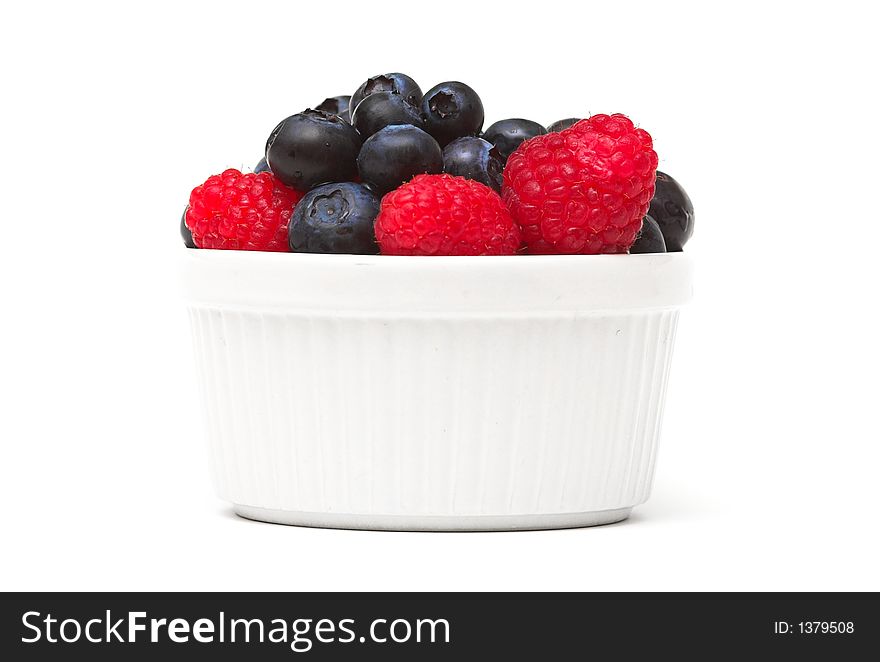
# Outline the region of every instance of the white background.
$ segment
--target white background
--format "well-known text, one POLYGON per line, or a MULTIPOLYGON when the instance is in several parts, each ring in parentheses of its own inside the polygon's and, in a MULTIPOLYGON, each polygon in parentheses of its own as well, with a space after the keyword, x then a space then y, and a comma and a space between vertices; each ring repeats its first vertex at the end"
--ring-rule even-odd
POLYGON ((452 2, 275 3, 249 3, 16 3, 3 5, 0 31, 3 70, 0 295, 0 501, 0 589, 409 589, 413 590, 880 589, 878 563, 878 270, 877 22, 863 3, 716 3, 452 2), (270 526, 238 519, 212 494, 198 409, 187 318, 176 285, 179 216, 193 186, 229 166, 254 166, 275 122, 331 95, 351 93, 368 75, 398 70, 411 74, 426 89, 443 80, 464 80, 482 94, 489 122, 516 115, 544 122, 594 112, 624 112, 653 134, 663 169, 684 183, 696 205, 697 298, 682 315, 653 498, 623 524, 593 529, 510 534, 420 534, 349 532, 270 526))

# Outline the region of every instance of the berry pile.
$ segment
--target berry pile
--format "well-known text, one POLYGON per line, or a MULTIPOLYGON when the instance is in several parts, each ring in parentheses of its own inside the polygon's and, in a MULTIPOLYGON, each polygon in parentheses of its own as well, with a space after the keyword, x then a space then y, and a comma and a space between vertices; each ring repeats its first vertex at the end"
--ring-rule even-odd
POLYGON ((415 80, 399 72, 370 77, 350 96, 329 97, 315 107, 285 118, 269 135, 264 155, 251 174, 229 169, 193 189, 179 228, 187 247, 292 252, 407 255, 465 255, 653 253, 681 250, 693 233, 694 211, 688 195, 673 178, 657 170, 658 158, 650 135, 622 114, 563 119, 546 126, 521 118, 499 120, 484 130, 484 105, 474 89, 460 82, 442 82, 424 93, 415 80))

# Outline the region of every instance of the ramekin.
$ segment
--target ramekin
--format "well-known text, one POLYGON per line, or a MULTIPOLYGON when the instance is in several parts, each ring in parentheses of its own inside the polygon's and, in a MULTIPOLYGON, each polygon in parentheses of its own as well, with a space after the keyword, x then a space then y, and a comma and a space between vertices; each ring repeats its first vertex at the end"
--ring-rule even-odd
POLYGON ((650 494, 679 306, 691 298, 692 261, 683 253, 604 256, 408 257, 293 254, 200 250, 186 250, 182 277, 190 313, 206 430, 217 491, 242 517, 294 525, 393 530, 508 530, 589 526, 622 520, 650 494))

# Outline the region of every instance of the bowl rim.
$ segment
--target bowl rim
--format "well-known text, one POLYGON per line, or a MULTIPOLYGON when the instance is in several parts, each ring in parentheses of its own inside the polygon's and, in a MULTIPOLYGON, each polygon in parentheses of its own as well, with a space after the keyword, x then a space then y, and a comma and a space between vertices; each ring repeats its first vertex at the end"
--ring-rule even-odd
POLYGON ((348 314, 412 314, 450 312, 477 314, 498 313, 530 314, 614 310, 675 308, 690 300, 692 293, 693 258, 684 252, 647 254, 460 256, 406 256, 260 252, 237 250, 190 249, 183 247, 182 276, 185 296, 190 305, 323 313, 348 314))

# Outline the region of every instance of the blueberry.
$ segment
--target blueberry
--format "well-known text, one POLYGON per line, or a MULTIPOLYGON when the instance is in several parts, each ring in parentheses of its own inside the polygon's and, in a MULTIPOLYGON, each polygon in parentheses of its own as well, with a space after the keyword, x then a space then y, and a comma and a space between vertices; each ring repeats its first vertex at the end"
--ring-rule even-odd
POLYGON ((568 118, 557 121, 553 123, 547 127, 547 132, 550 133, 559 132, 568 128, 569 128, 582 119, 580 118, 568 118))
POLYGON ((419 128, 424 128, 424 123, 418 108, 406 101, 405 97, 393 92, 383 91, 374 93, 366 98, 356 107, 352 116, 352 123, 360 133, 363 139, 366 139, 386 126, 410 124, 419 128))
POLYGON ((504 164, 512 153, 524 141, 547 132, 543 126, 533 121, 519 118, 497 121, 483 132, 483 139, 495 145, 504 164))
POLYGON ((643 217, 642 227, 635 241, 629 250, 630 254, 657 253, 663 253, 667 252, 665 241, 659 226, 655 220, 649 215, 643 217))
POLYGON ((350 108, 353 112, 361 101, 369 95, 379 92, 392 92, 400 95, 409 103, 418 107, 422 99, 422 92, 418 84, 410 77, 400 73, 389 73, 372 77, 363 83, 351 97, 350 108))
POLYGON ((350 122, 350 101, 351 97, 347 96, 334 96, 326 99, 315 108, 318 110, 333 114, 338 116, 347 122, 350 122))
POLYGON ((650 204, 649 214, 658 224, 662 232, 669 252, 680 252, 693 233, 695 216, 692 203, 688 195, 676 180, 661 171, 656 172, 656 187, 654 196, 650 204))
POLYGON ((435 174, 442 172, 443 160, 442 152, 436 140, 420 128, 409 125, 392 125, 382 128, 366 140, 358 157, 358 166, 361 179, 370 185, 380 194, 386 193, 418 174, 428 173, 435 174))
POLYGON ((266 159, 264 155, 257 164, 254 169, 254 173, 271 172, 266 159))
POLYGON ((183 239, 184 243, 187 248, 198 248, 195 244, 191 232, 185 223, 186 211, 190 208, 187 206, 184 211, 181 217, 180 226, 180 232, 183 239))
POLYGON ((456 138, 476 135, 480 132, 484 119, 483 105, 479 97, 473 89, 461 82, 444 82, 434 87, 425 94, 421 106, 428 132, 435 137, 440 145, 444 146, 456 138))
POLYGON ((313 189, 302 198, 295 208, 290 220, 288 238, 291 251, 305 253, 377 254, 379 250, 374 237, 373 222, 379 211, 379 198, 373 191, 360 184, 349 182, 325 184, 313 189))
POLYGON ((443 149, 443 172, 477 181, 486 185, 500 193, 502 184, 502 173, 504 165, 498 148, 486 140, 475 137, 462 137, 451 142, 443 149))
POLYGON ((304 191, 323 183, 350 180, 357 172, 356 158, 361 146, 361 140, 357 132, 351 125, 335 115, 315 110, 307 110, 283 120, 271 133, 266 146, 266 158, 272 173, 288 186, 304 191))

